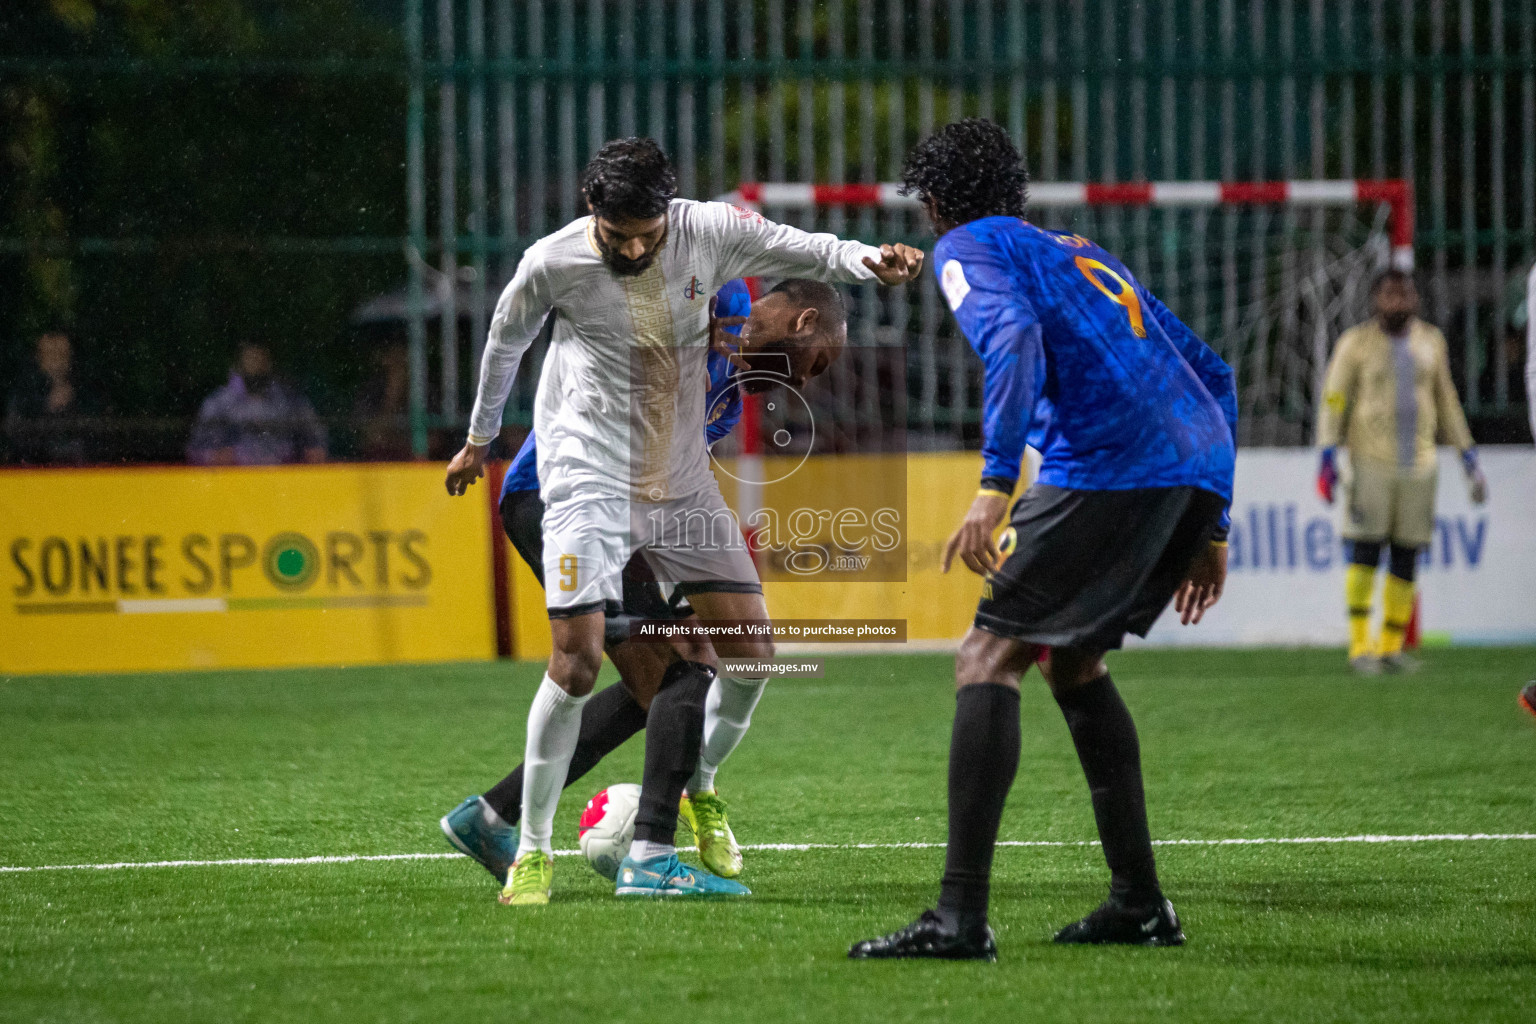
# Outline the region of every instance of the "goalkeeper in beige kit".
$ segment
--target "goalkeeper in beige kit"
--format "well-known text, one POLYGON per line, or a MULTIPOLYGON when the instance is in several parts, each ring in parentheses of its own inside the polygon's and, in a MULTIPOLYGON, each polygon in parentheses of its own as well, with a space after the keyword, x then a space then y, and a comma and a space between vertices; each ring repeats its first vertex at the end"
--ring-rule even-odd
POLYGON ((1317 483, 1319 493, 1330 505, 1341 482, 1335 454, 1341 446, 1349 453, 1349 472, 1343 480, 1344 536, 1351 544, 1345 586, 1349 623, 1349 662, 1362 674, 1414 671, 1418 662, 1403 652, 1404 635, 1413 613, 1417 557, 1433 538, 1437 469, 1436 444, 1446 442, 1460 451, 1473 502, 1482 503, 1488 489, 1451 376, 1445 338, 1437 328, 1418 318, 1418 296, 1411 274, 1394 268, 1378 277, 1371 290, 1374 318, 1347 330, 1337 341, 1327 371, 1318 431, 1321 459, 1317 483), (1383 589, 1383 622, 1378 642, 1370 642, 1370 617, 1375 574, 1385 545, 1389 552, 1389 566, 1383 589))

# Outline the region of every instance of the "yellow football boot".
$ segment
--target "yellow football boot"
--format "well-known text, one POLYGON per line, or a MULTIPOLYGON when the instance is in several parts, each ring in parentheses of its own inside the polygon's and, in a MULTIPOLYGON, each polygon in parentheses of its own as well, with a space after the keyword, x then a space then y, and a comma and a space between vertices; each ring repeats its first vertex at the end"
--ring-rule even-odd
POLYGON ((733 878, 741 874, 743 863, 742 854, 729 824, 725 801, 714 791, 695 794, 685 794, 680 803, 679 821, 692 831, 705 868, 721 878, 733 878))
POLYGON ((533 850, 514 861, 507 883, 498 897, 500 904, 513 906, 544 905, 549 904, 552 885, 553 859, 541 850, 533 850))

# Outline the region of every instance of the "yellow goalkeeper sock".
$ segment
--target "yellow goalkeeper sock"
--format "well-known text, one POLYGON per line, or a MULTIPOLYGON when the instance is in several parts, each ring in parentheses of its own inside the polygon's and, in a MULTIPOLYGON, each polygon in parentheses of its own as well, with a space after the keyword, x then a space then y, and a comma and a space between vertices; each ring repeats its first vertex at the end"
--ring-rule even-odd
POLYGON ((1374 588, 1375 567, 1352 563, 1346 568, 1345 587, 1349 626, 1349 651, 1348 656, 1351 660, 1362 655, 1371 653, 1369 630, 1372 592, 1374 588))
POLYGON ((1383 596, 1384 616, 1378 654, 1383 657, 1401 653, 1405 633, 1413 613, 1415 585, 1412 581, 1402 579, 1389 573, 1384 581, 1383 596))

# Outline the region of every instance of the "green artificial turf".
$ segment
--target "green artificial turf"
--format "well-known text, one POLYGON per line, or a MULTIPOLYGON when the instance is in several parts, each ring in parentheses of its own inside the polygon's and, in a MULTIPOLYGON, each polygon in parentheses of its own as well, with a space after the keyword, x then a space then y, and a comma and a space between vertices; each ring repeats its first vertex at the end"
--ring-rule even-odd
MULTIPOLYGON (((579 858, 559 858, 551 907, 501 908, 491 878, 465 859, 0 873, 0 1021, 281 1021, 719 1021, 1529 1021, 1536 1018, 1536 841, 1160 846, 1164 886, 1184 918, 1190 944, 1175 950, 1054 948, 1049 935, 1101 899, 1108 879, 1096 844, 1000 849, 992 894, 999 964, 849 963, 848 943, 902 925, 935 898, 941 848, 748 852, 749 900, 703 904, 619 902, 579 858)), ((435 820, 466 794, 483 790, 518 759, 538 666, 482 665, 0 680, 0 866, 447 851, 435 820)), ((1160 840, 1536 832, 1536 721, 1516 710, 1516 689, 1536 672, 1536 650, 1452 649, 1429 652, 1427 671, 1414 678, 1353 679, 1336 651, 1146 652, 1117 655, 1110 664, 1140 726, 1153 831, 1160 840)), ((952 701, 947 657, 829 658, 826 679, 771 684, 748 737, 719 780, 743 843, 943 843, 945 766, 952 701)), ((1022 761, 1001 831, 1004 839, 1082 842, 1095 836, 1086 791, 1060 715, 1034 678, 1024 688, 1022 761)), ((575 820, 586 797, 611 782, 639 780, 640 742, 633 741, 571 789, 556 824, 556 846, 575 847, 575 820)))

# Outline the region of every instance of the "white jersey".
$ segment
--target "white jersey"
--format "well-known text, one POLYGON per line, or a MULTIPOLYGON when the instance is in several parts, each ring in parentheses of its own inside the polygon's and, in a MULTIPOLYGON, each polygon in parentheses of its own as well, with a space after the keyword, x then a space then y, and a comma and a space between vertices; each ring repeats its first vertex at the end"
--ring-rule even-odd
POLYGON ((552 311, 556 319, 535 402, 534 418, 541 488, 547 503, 592 490, 656 503, 714 487, 704 443, 709 299, 725 281, 744 276, 804 277, 829 282, 855 282, 875 279, 862 258, 880 259, 878 248, 769 222, 758 214, 727 204, 674 200, 669 205, 667 236, 652 265, 639 276, 620 276, 605 266, 596 244, 594 218, 585 216, 530 246, 500 298, 489 331, 469 433, 472 443, 488 443, 499 431, 502 411, 521 359, 552 311))

